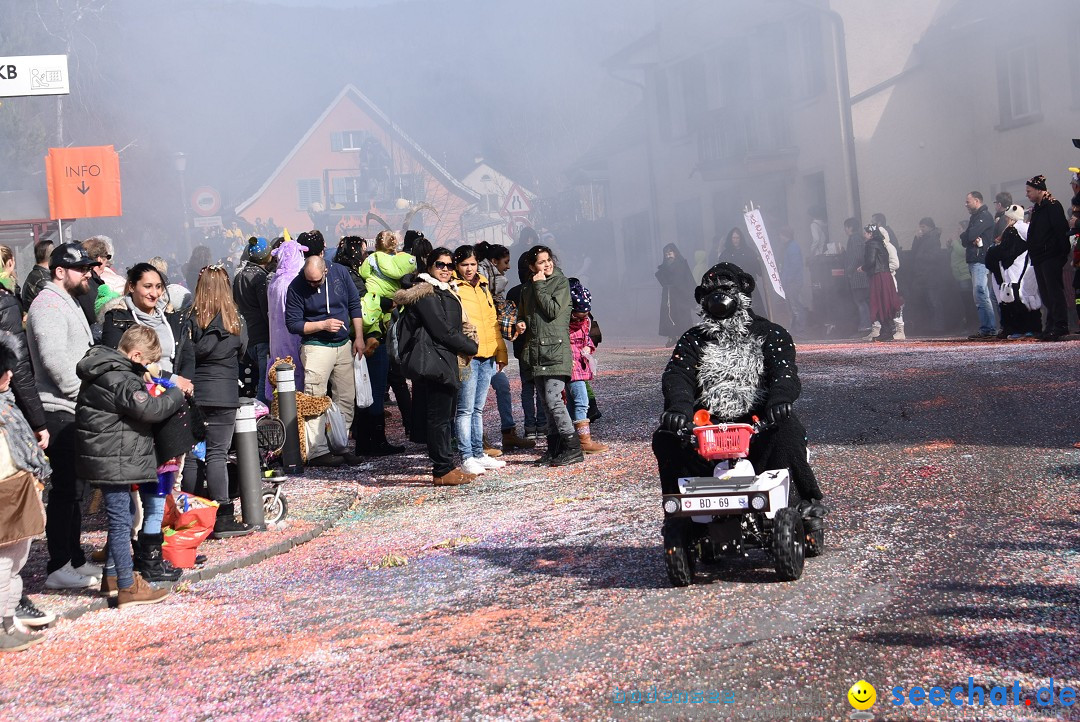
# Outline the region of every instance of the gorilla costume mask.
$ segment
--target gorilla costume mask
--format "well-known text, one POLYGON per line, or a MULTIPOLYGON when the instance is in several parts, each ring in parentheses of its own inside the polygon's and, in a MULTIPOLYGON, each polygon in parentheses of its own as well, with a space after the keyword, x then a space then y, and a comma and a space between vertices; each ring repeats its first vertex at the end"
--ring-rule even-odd
POLYGON ((750 297, 755 286, 754 278, 733 263, 721 262, 709 269, 702 278, 701 283, 695 290, 695 299, 701 306, 705 316, 716 321, 724 321, 732 318, 740 308, 748 309, 750 305, 750 297))

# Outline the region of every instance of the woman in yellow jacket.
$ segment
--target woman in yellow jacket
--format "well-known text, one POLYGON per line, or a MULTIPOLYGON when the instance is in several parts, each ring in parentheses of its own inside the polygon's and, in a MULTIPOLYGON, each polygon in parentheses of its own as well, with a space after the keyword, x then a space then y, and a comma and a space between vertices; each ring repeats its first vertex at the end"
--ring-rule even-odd
POLYGON ((478 262, 472 245, 464 245, 455 250, 453 256, 458 294, 462 303, 464 319, 476 328, 478 352, 462 370, 462 382, 458 394, 455 422, 455 433, 459 450, 463 458, 462 469, 468 474, 481 474, 488 470, 502 468, 507 462, 485 455, 483 447, 483 413, 492 376, 507 364, 508 357, 504 341, 500 332, 495 304, 487 280, 478 270, 478 262))

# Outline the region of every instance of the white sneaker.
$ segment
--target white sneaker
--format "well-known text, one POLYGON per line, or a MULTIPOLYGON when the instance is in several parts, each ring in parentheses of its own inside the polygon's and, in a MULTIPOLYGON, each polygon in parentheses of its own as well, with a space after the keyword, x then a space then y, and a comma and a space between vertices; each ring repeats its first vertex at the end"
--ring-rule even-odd
POLYGON ((53 589, 82 589, 95 586, 101 582, 94 582, 94 578, 85 576, 77 572, 69 562, 59 569, 49 574, 45 583, 46 588, 53 589))
POLYGON ((470 457, 470 458, 464 460, 461 467, 462 471, 468 474, 479 475, 483 474, 490 467, 485 466, 479 459, 470 457))
POLYGON ((506 466, 508 463, 500 459, 494 458, 485 454, 475 459, 484 468, 490 470, 502 468, 506 466))
POLYGON ((102 567, 89 562, 87 562, 78 568, 74 568, 74 571, 84 576, 94 578, 96 583, 100 583, 103 572, 102 567))

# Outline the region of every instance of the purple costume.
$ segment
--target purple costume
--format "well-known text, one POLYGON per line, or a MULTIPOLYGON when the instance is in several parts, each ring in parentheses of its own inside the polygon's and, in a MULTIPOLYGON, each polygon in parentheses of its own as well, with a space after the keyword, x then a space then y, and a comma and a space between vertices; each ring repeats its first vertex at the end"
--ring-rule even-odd
MULTIPOLYGON (((270 341, 269 356, 271 365, 277 358, 292 357, 295 368, 295 383, 298 390, 304 389, 304 375, 300 360, 301 339, 287 330, 285 322, 285 297, 289 285, 296 277, 303 267, 306 248, 295 241, 289 239, 271 253, 278 259, 277 269, 270 279, 268 286, 268 309, 270 333, 270 341)), ((273 388, 267 379, 267 397, 272 396, 273 388)))

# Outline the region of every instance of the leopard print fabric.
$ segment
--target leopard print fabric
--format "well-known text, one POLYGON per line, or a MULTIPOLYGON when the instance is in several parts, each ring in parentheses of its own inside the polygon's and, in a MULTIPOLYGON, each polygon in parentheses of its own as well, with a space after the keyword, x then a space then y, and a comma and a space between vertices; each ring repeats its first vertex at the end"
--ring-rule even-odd
MULTIPOLYGON (((298 435, 302 460, 306 462, 308 458, 305 427, 305 420, 323 415, 326 412, 332 402, 329 396, 313 396, 300 391, 296 391, 298 435)), ((277 358, 268 370, 268 378, 275 391, 271 405, 271 412, 273 416, 280 418, 278 398, 276 391, 276 373, 278 365, 286 363, 295 366, 291 356, 283 358, 277 358)))

